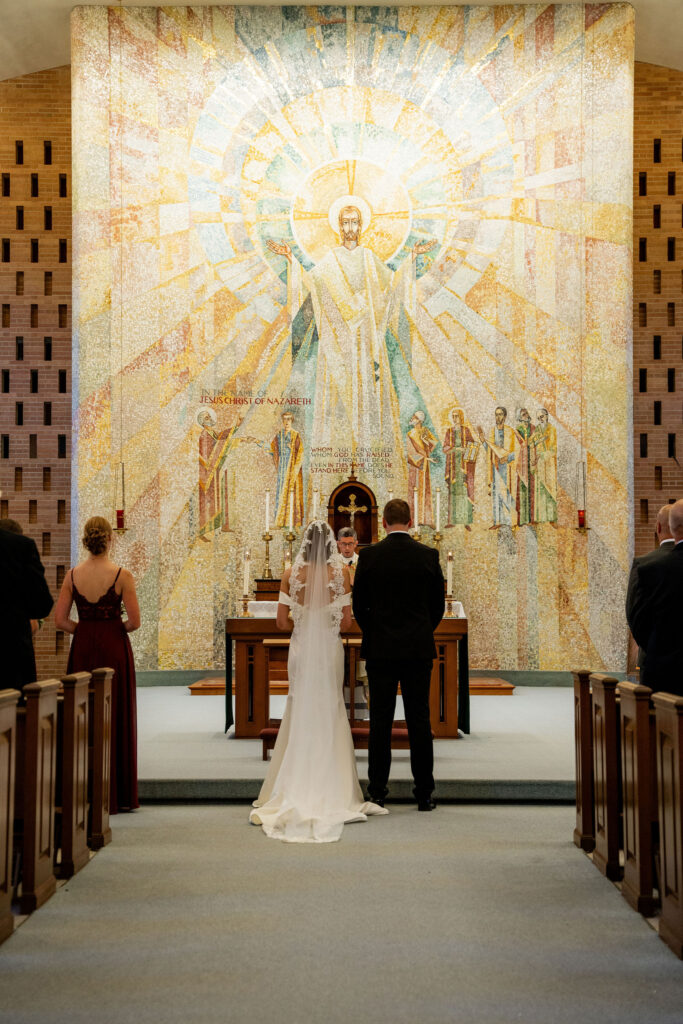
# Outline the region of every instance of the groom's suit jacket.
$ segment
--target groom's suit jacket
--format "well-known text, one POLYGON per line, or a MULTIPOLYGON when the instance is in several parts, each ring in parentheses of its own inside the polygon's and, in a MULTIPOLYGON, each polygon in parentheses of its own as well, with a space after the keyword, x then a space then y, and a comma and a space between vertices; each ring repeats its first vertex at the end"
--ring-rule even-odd
POLYGON ((46 617, 54 604, 45 577, 45 573, 34 541, 28 537, 0 529, 0 645, 3 661, 0 671, 0 686, 20 688, 36 679, 36 669, 30 620, 46 617))
POLYGON ((629 625, 636 641, 646 654, 640 676, 641 683, 651 688, 683 696, 683 587, 683 542, 677 544, 670 553, 659 558, 642 559, 636 567, 636 578, 633 584, 629 618, 629 625))
POLYGON ((355 575, 352 600, 354 616, 363 633, 361 656, 368 661, 433 659, 436 654, 433 632, 445 613, 444 580, 437 551, 415 541, 406 532, 392 532, 384 540, 361 551, 355 575))

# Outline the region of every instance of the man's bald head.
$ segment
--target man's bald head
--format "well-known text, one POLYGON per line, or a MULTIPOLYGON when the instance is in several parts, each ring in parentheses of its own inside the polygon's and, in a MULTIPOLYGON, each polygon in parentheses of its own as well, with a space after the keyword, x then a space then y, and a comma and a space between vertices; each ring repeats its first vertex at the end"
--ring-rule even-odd
POLYGON ((667 504, 661 507, 657 515, 656 524, 655 528, 658 541, 660 545, 663 540, 671 539, 673 535, 670 528, 670 514, 673 504, 667 504))
POLYGON ((669 529, 671 534, 677 542, 683 540, 683 500, 679 500, 669 506, 670 511, 669 516, 669 529))

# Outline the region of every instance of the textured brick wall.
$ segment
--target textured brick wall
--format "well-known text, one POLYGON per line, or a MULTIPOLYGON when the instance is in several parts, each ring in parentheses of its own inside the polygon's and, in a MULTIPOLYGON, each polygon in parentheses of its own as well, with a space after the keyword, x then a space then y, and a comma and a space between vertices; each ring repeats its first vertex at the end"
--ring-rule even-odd
POLYGON ((683 496, 683 191, 683 72, 638 62, 635 71, 634 192, 634 481, 636 554, 652 549, 654 523, 659 506, 683 496))
MULTIPOLYGON (((71 152, 70 67, 65 67, 0 82, 0 170, 3 176, 0 192, 0 236, 2 243, 0 278, 2 317, 0 324, 0 432, 3 441, 0 450, 0 517, 13 517, 36 542, 43 559, 50 588, 56 597, 61 571, 70 565, 71 369, 71 152), (17 210, 23 210, 23 228, 17 218, 17 210), (23 153, 17 153, 17 142, 22 143, 23 153)), ((36 648, 39 678, 65 670, 67 644, 50 617, 37 639, 36 648)))

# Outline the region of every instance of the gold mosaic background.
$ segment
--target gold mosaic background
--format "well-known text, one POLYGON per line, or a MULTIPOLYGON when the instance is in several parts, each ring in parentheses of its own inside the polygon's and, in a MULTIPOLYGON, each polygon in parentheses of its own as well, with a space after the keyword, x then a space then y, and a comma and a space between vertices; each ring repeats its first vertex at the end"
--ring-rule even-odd
POLYGON ((144 619, 134 643, 138 668, 207 668, 224 664, 224 618, 235 613, 245 547, 252 551, 252 577, 261 571, 266 489, 270 490, 274 566, 280 570, 290 505, 297 532, 347 474, 352 457, 382 505, 391 493, 417 499, 423 539, 433 543, 438 487, 442 553, 455 552, 455 592, 469 613, 471 666, 504 669, 624 668, 626 645, 623 599, 631 545, 631 192, 633 12, 627 4, 428 8, 77 8, 72 15, 74 162, 74 547, 85 517, 123 507, 120 465, 125 466, 126 533, 117 537, 115 556, 136 576, 144 619), (361 220, 359 239, 340 247, 340 212, 351 205, 361 220), (576 528, 583 466, 589 531, 576 528))

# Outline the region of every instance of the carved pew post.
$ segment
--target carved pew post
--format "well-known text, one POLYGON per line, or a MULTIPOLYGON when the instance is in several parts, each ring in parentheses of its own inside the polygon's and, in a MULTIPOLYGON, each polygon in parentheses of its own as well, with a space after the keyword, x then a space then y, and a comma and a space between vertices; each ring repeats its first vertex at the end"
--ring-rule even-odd
POLYGON ((651 689, 638 684, 621 682, 617 688, 620 700, 621 777, 622 781, 624 866, 622 894, 629 904, 640 913, 650 916, 654 913, 658 901, 653 895, 653 824, 656 820, 657 804, 656 769, 654 755, 654 719, 650 712, 651 689))
POLYGON ((90 673, 83 672, 62 677, 64 696, 61 705, 61 760, 58 773, 59 793, 58 798, 61 805, 61 861, 56 866, 56 872, 59 878, 69 878, 88 862, 89 854, 87 843, 88 807, 88 734, 90 673))
POLYGON ((653 697, 656 713, 656 753, 659 796, 660 849, 661 861, 661 914, 659 924, 659 936, 666 942, 679 958, 683 958, 683 698, 666 693, 655 693, 653 697))
POLYGON ((618 705, 616 695, 618 679, 600 674, 591 674, 593 739, 594 747, 595 835, 594 862, 600 871, 611 880, 618 880, 622 873, 619 861, 620 787, 620 769, 618 705))
POLYGON ((26 701, 22 757, 17 773, 16 808, 23 821, 22 852, 22 891, 19 906, 23 914, 30 913, 46 902, 56 889, 56 881, 53 869, 56 756, 57 750, 57 695, 60 685, 58 679, 27 684, 23 691, 26 701))
POLYGON ((11 935, 14 927, 14 920, 11 908, 14 819, 14 799, 17 733, 16 728, 16 704, 21 695, 19 690, 7 689, 0 691, 0 943, 11 935))
POLYGON ((591 707, 590 671, 573 671, 575 738, 576 782, 576 825, 573 835, 574 845, 590 853, 595 847, 592 712, 591 707))
POLYGON ((110 842, 112 836, 109 821, 110 797, 111 739, 111 697, 112 679, 114 670, 110 668, 99 668, 92 671, 89 694, 90 699, 89 714, 89 773, 90 785, 89 792, 90 816, 88 843, 91 849, 99 850, 110 842))

